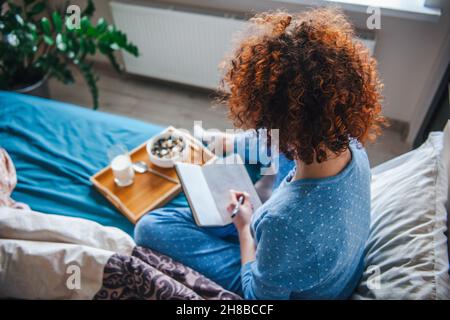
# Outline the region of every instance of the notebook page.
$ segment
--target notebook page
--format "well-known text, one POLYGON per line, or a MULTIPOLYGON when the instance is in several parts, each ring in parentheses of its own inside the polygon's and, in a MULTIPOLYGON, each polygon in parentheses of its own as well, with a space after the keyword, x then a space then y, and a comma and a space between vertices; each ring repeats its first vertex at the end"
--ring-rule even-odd
POLYGON ((208 185, 217 207, 217 209, 221 214, 225 225, 232 222, 230 215, 226 209, 230 201, 229 194, 229 190, 233 189, 237 191, 247 191, 250 195, 250 201, 253 205, 255 210, 262 204, 257 194, 253 184, 243 164, 209 164, 202 168, 205 179, 208 185))
POLYGON ((189 201, 195 219, 198 225, 203 226, 220 226, 224 225, 222 218, 217 209, 216 204, 212 196, 207 183, 204 177, 200 166, 186 163, 177 163, 176 168, 178 175, 182 181, 184 191, 189 201))

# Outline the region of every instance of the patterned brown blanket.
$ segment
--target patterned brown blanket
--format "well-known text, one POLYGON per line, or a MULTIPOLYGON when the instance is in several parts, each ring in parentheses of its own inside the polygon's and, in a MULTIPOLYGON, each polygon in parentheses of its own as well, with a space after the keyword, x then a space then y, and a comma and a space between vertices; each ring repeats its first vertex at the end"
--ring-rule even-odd
POLYGON ((116 254, 111 257, 105 266, 102 287, 95 296, 94 299, 102 300, 121 299, 172 300, 201 300, 205 299, 216 300, 226 300, 241 299, 239 296, 224 289, 212 281, 190 268, 183 265, 166 256, 145 248, 137 247, 133 251, 132 256, 128 256, 116 254))

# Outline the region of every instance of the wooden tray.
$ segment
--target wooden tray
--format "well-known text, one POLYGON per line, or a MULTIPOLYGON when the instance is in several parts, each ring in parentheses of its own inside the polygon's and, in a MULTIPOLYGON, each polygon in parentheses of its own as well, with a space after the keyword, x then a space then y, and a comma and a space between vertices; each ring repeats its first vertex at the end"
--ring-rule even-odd
MULTIPOLYGON (((180 183, 176 183, 149 172, 141 174, 136 173, 133 184, 127 187, 119 187, 115 184, 112 169, 108 166, 92 176, 90 180, 97 189, 101 193, 123 214, 134 224, 146 213, 167 203, 181 192, 181 187, 180 183)), ((189 152, 186 161, 204 164, 214 161, 217 157, 198 141, 190 135, 183 134, 188 143, 189 152)), ((162 168, 152 164, 149 160, 146 148, 147 141, 142 144, 129 153, 133 162, 140 161, 145 161, 150 168, 179 181, 176 172, 174 168, 162 168)), ((179 133, 181 132, 173 127, 168 127, 162 132, 171 131, 179 133)))

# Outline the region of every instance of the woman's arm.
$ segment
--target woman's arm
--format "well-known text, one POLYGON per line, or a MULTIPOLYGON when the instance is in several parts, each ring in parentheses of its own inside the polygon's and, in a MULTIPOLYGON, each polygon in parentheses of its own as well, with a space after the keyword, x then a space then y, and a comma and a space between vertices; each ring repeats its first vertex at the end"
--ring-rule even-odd
POLYGON ((238 133, 234 133, 217 131, 210 131, 204 130, 200 125, 194 125, 194 136, 200 140, 207 143, 208 147, 211 151, 219 156, 223 156, 233 153, 239 154, 245 163, 254 164, 259 164, 265 166, 269 166, 272 161, 271 155, 272 151, 268 143, 268 137, 267 130, 262 129, 242 131, 238 133))
POLYGON ((241 258, 241 264, 244 265, 255 260, 255 254, 256 250, 255 247, 255 243, 250 231, 250 227, 248 227, 241 230, 238 230, 240 246, 241 258))
POLYGON ((289 299, 294 283, 298 289, 300 284, 305 288, 312 288, 318 280, 316 274, 317 267, 316 263, 317 259, 314 248, 310 246, 301 233, 297 234, 297 230, 292 229, 292 225, 286 220, 272 217, 267 214, 256 223, 253 235, 250 230, 251 220, 253 210, 249 202, 249 196, 243 192, 230 191, 230 204, 227 211, 232 212, 238 202, 238 198, 243 195, 245 200, 233 221, 239 234, 242 267, 241 271, 242 291, 245 299, 289 299), (259 245, 255 247, 256 240, 259 245))
POLYGON ((227 209, 231 213, 238 203, 238 199, 242 196, 244 197, 244 201, 241 206, 237 214, 233 219, 233 222, 236 227, 239 235, 241 258, 241 264, 244 265, 255 260, 255 243, 250 230, 251 218, 253 213, 253 209, 251 204, 249 200, 249 195, 245 192, 238 192, 230 189, 230 204, 227 209))
POLYGON ((274 279, 274 275, 282 275, 287 271, 282 269, 290 268, 288 263, 282 263, 284 255, 280 248, 284 249, 288 252, 295 252, 297 248, 291 248, 284 243, 285 237, 280 237, 272 230, 283 230, 286 226, 275 219, 263 218, 256 227, 255 235, 258 239, 258 249, 255 245, 255 240, 250 230, 251 220, 253 209, 249 201, 249 195, 243 192, 237 192, 230 189, 230 204, 227 209, 231 213, 237 204, 240 196, 244 196, 245 201, 243 202, 237 215, 233 218, 233 222, 238 232, 239 236, 241 256, 241 271, 242 291, 245 299, 289 299, 289 292, 283 280, 274 279), (259 262, 256 258, 256 251, 258 251, 259 262), (272 250, 273 247, 280 249, 272 250))

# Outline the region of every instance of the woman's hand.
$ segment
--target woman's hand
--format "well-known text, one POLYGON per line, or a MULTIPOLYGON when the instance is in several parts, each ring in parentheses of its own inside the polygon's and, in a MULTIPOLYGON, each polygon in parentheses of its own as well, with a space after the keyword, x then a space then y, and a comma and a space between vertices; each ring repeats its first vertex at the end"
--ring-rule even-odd
POLYGON ((241 255, 241 261, 242 265, 255 260, 256 253, 255 244, 250 231, 250 227, 251 219, 253 212, 253 207, 250 202, 250 197, 248 193, 244 192, 240 192, 233 190, 229 190, 230 199, 230 203, 226 209, 231 213, 238 203, 240 197, 243 196, 244 197, 244 201, 240 207, 238 212, 234 218, 233 217, 233 222, 239 234, 240 249, 241 255))
POLYGON ((207 144, 207 148, 212 152, 217 155, 221 157, 230 153, 234 152, 234 147, 235 135, 219 131, 211 131, 205 130, 199 125, 194 125, 194 136, 203 142, 207 144))
POLYGON ((239 233, 240 233, 245 229, 249 228, 251 222, 251 218, 253 213, 253 207, 250 202, 250 198, 249 194, 245 192, 241 192, 233 190, 229 190, 230 203, 227 208, 228 212, 231 214, 233 210, 237 205, 240 197, 243 196, 244 198, 242 205, 240 205, 239 211, 233 219, 234 224, 239 233))

